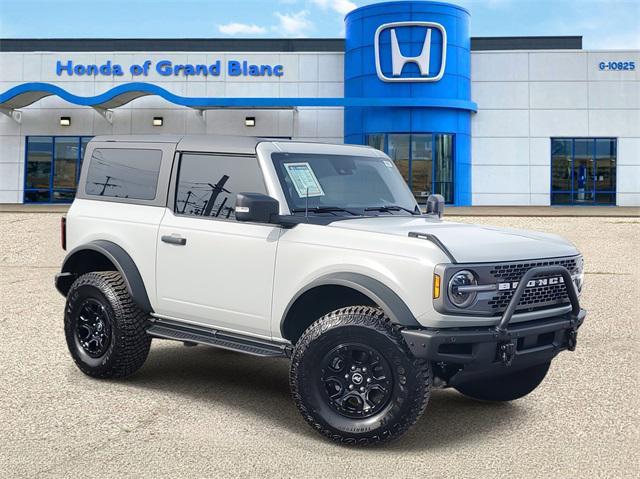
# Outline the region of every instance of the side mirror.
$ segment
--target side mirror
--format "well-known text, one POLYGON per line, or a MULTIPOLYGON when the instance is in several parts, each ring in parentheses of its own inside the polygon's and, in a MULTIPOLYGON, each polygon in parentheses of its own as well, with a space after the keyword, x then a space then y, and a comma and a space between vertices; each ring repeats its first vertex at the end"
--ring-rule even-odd
POLYGON ((235 216, 236 220, 241 221, 260 223, 273 223, 277 222, 279 211, 279 202, 275 199, 264 194, 258 193, 239 193, 236 195, 235 216))
POLYGON ((438 215, 438 219, 443 217, 445 205, 445 201, 443 196, 438 194, 434 194, 428 197, 427 201, 426 214, 438 215))

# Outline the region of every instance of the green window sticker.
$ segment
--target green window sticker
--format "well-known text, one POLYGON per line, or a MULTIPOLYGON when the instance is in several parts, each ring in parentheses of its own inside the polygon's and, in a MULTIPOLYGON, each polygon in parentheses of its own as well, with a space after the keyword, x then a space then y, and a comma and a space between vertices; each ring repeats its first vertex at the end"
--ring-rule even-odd
POLYGON ((300 198, 324 196, 325 194, 317 178, 308 162, 300 162, 296 163, 285 163, 284 166, 300 198))

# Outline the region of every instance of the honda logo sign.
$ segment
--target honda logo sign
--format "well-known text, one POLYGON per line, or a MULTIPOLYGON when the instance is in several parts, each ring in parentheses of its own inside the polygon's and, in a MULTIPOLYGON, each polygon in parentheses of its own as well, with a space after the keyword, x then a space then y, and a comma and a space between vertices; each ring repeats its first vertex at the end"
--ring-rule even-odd
POLYGON ((440 80, 444 75, 446 60, 446 48, 447 40, 445 28, 440 24, 432 22, 407 21, 388 23, 379 26, 376 31, 374 41, 376 69, 379 79, 386 82, 434 82, 440 80), (420 54, 416 56, 405 56, 402 52, 402 45, 398 40, 397 30, 409 27, 420 27, 424 32, 424 40, 420 54), (441 62, 437 74, 431 74, 430 67, 432 35, 433 30, 439 31, 442 38, 441 62), (391 49, 391 77, 384 74, 382 67, 380 40, 381 34, 389 29, 391 49), (403 68, 411 62, 418 66, 420 76, 402 76, 403 68))

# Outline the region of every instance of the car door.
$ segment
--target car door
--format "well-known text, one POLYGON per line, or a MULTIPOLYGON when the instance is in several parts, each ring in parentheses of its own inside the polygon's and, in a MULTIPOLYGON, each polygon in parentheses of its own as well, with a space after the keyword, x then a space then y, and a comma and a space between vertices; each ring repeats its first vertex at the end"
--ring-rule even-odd
POLYGON ((270 338, 270 316, 275 260, 280 228, 273 225, 238 222, 234 216, 235 195, 240 192, 252 192, 267 193, 257 157, 190 153, 181 153, 175 191, 175 205, 167 210, 160 225, 157 250, 157 291, 158 315, 237 332, 270 338))

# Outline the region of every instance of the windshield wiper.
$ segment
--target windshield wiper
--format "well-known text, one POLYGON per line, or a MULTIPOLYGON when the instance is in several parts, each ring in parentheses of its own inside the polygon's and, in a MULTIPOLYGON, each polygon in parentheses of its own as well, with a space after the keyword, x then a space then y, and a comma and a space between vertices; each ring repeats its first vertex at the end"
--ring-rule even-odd
POLYGON ((354 216, 362 216, 357 213, 344 208, 339 207, 335 206, 315 206, 317 207, 303 208, 295 208, 290 211, 293 213, 307 212, 320 213, 326 213, 345 212, 350 214, 354 216))
POLYGON ((369 207, 365 208, 364 207, 364 211, 377 211, 381 212, 402 211, 406 211, 412 215, 421 214, 413 210, 397 205, 386 205, 382 206, 369 207))

